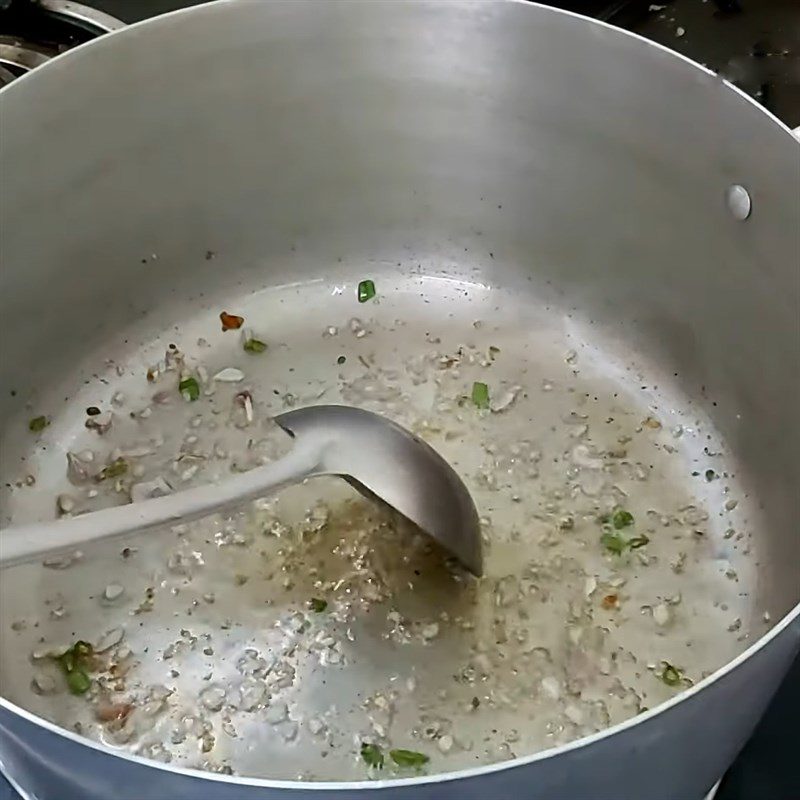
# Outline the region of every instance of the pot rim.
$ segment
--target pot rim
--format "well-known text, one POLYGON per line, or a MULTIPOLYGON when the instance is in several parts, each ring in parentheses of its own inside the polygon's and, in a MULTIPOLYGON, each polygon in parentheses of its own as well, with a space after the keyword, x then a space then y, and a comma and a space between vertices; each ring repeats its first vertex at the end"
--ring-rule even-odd
MULTIPOLYGON (((527 765, 589 746, 606 738, 618 735, 683 703, 732 672, 772 642, 794 622, 800 620, 800 599, 771 629, 733 659, 696 684, 655 707, 615 725, 565 744, 494 764, 425 776, 379 780, 347 781, 306 781, 280 780, 240 776, 231 776, 171 765, 114 749, 60 727, 0 696, 0 708, 65 739, 108 756, 125 760, 137 765, 190 778, 256 788, 313 791, 389 789, 415 785, 442 784, 490 774, 527 765)), ((58 69, 86 48, 105 46, 108 41, 144 27, 162 24, 164 19, 187 14, 215 14, 223 4, 244 3, 248 0, 216 0, 196 6, 180 9, 137 22, 82 44, 59 55, 0 89, 0 97, 14 91, 17 86, 26 84, 34 72, 58 69)), ((626 37, 714 77, 718 77, 715 72, 684 55, 638 34, 577 13, 525 0, 494 0, 500 2, 522 6, 540 13, 560 14, 601 28, 618 36, 626 37)), ((793 131, 771 112, 726 79, 720 78, 721 84, 738 95, 794 139, 793 131)))
POLYGON ((603 730, 556 747, 546 749, 530 755, 478 767, 423 776, 380 780, 346 781, 310 781, 280 780, 240 776, 232 776, 171 765, 114 749, 60 727, 0 697, 0 707, 50 732, 111 757, 120 758, 142 767, 147 767, 196 779, 216 781, 233 785, 269 789, 285 789, 330 791, 335 790, 367 790, 396 788, 411 785, 448 783, 464 779, 483 776, 513 768, 522 767, 575 750, 586 747, 611 736, 619 735, 632 728, 674 708, 723 678, 753 656, 781 634, 794 622, 800 620, 800 603, 798 603, 767 633, 732 660, 706 678, 660 705, 603 730))

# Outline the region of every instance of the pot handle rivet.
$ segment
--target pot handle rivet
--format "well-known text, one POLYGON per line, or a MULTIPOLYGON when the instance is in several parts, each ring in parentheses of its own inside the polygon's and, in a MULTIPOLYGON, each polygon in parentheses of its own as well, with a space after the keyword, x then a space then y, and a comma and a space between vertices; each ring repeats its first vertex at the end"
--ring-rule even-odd
POLYGON ((752 208, 752 202, 749 193, 742 185, 734 184, 729 187, 726 192, 726 202, 729 210, 735 219, 740 221, 744 221, 750 216, 752 208))

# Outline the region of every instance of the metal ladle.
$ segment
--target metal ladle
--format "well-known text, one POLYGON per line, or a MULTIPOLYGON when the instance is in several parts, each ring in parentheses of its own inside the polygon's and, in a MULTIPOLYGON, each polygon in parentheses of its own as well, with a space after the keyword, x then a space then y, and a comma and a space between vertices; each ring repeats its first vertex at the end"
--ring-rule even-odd
POLYGON ((437 541, 475 575, 482 575, 482 551, 478 514, 467 489, 450 465, 430 446, 397 424, 377 414, 348 406, 322 405, 293 410, 275 417, 275 421, 295 439, 294 447, 284 458, 212 485, 206 485, 136 503, 109 508, 66 519, 10 527, 0 531, 0 567, 105 538, 140 532, 154 527, 185 522, 252 500, 314 476, 333 475, 342 477, 368 497, 381 499, 437 541))

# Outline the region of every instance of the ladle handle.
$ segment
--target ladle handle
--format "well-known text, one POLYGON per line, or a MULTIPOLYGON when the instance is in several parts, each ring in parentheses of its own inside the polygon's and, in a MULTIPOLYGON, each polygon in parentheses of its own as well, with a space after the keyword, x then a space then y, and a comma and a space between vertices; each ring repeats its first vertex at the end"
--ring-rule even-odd
POLYGON ((105 509, 64 519, 9 527, 0 531, 0 566, 5 566, 75 547, 99 539, 140 532, 159 526, 187 522, 266 495, 318 473, 321 456, 319 446, 308 446, 298 441, 293 449, 282 459, 226 479, 217 484, 202 486, 139 502, 105 509))

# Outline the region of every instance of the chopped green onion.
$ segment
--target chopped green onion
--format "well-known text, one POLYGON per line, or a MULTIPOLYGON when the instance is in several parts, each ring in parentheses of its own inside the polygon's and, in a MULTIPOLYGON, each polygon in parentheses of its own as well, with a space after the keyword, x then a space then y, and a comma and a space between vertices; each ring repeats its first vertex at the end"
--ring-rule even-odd
POLYGON ((600 538, 601 543, 608 551, 617 555, 621 555, 628 549, 632 550, 640 548, 648 544, 650 540, 646 535, 640 535, 626 539, 622 534, 615 532, 607 531, 600 538))
POLYGON ((480 409, 489 409, 490 404, 489 395, 489 390, 487 384, 480 382, 474 382, 472 388, 471 399, 473 404, 480 409))
POLYGON ((622 509, 618 509, 611 515, 611 522, 614 528, 618 530, 631 526, 634 522, 634 518, 632 514, 626 510, 622 509))
POLYGON ((122 458, 118 458, 110 463, 99 472, 96 477, 96 481, 102 481, 111 478, 119 477, 127 472, 128 468, 127 462, 122 458))
POLYGON ((70 672, 66 673, 66 682, 71 693, 78 695, 83 694, 91 687, 91 680, 86 672, 80 669, 77 669, 70 672))
POLYGON ((608 551, 617 555, 622 555, 626 548, 626 541, 620 534, 609 532, 602 534, 600 539, 601 543, 608 551))
POLYGON ((361 281, 358 285, 357 294, 358 302, 363 303, 368 301, 376 296, 376 290, 374 282, 368 279, 361 281))
POLYGON ((308 601, 309 608, 316 613, 321 613, 325 611, 329 603, 326 600, 318 598, 313 598, 308 601))
POLYGON ((368 766, 373 768, 382 769, 384 765, 384 756, 379 746, 374 744, 361 743, 360 754, 362 759, 368 766))
POLYGON ((339 365, 343 365, 346 361, 346 356, 342 355, 340 355, 337 359, 337 364, 339 365))
POLYGON ((673 687, 681 683, 683 677, 682 673, 679 669, 667 662, 663 662, 664 666, 659 676, 662 681, 667 685, 673 687))
POLYGON ((91 656, 93 652, 93 648, 91 644, 83 640, 78 640, 72 648, 77 658, 87 658, 91 656))
POLYGON ((181 380, 178 387, 180 392, 184 399, 189 402, 198 400, 200 394, 200 390, 198 382, 195 378, 190 376, 181 380))
POLYGON ((401 767, 411 767, 418 768, 423 766, 430 760, 428 756, 419 752, 402 749, 395 749, 390 751, 389 755, 396 764, 401 767))
POLYGON ((706 481, 710 482, 716 478, 716 474, 714 470, 712 469, 707 469, 705 472, 705 477, 706 481))
POLYGON ((263 341, 253 338, 249 338, 244 342, 243 347, 244 351, 251 354, 259 354, 265 352, 267 349, 267 345, 263 341))
POLYGON ((56 659, 65 677, 70 692, 74 694, 83 694, 91 687, 91 680, 87 672, 93 651, 92 645, 84 641, 78 641, 69 649, 56 659))
POLYGON ((46 428, 49 424, 49 419, 45 416, 40 416, 33 418, 29 421, 28 426, 29 430, 36 433, 40 432, 46 428))

